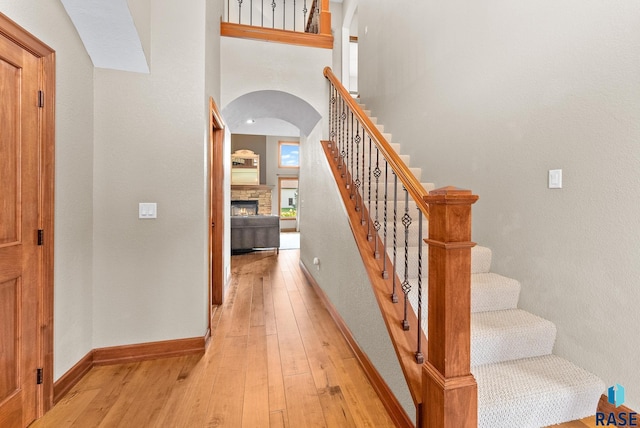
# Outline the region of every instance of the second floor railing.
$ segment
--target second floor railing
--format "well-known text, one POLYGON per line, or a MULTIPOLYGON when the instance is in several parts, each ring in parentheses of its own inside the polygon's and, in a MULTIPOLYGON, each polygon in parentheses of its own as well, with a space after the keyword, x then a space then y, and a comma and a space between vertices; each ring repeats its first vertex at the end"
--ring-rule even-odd
POLYGON ((333 48, 333 36, 331 32, 331 15, 329 9, 329 0, 226 0, 221 31, 222 36, 250 39, 297 45, 330 49, 333 48))
POLYGON ((330 23, 329 4, 328 0, 227 0, 225 4, 224 18, 227 23, 282 30, 319 34, 330 33, 330 23))

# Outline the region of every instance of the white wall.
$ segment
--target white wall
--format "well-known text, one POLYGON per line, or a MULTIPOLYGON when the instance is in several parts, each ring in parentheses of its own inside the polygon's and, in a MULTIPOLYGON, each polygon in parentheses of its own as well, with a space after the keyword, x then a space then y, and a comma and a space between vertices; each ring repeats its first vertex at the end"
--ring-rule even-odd
POLYGON ((208 98, 205 94, 205 0, 185 4, 174 0, 155 0, 149 10, 152 30, 150 64, 151 73, 147 75, 100 69, 95 70, 94 245, 94 348, 180 338, 202 336, 207 327, 208 275, 208 229, 206 171, 206 147, 208 139, 208 98), (138 220, 138 202, 158 202, 158 218, 154 220, 138 220))
POLYGON ((325 124, 319 124, 309 136, 301 138, 301 162, 303 166, 300 171, 300 204, 302 212, 300 219, 300 254, 301 260, 327 295, 348 326, 359 345, 368 356, 400 402, 409 416, 413 418, 417 413, 383 320, 351 231, 345 209, 339 194, 338 189, 321 146, 320 142, 325 124), (313 263, 314 256, 320 259, 319 270, 313 263))
POLYGON ((43 2, 36 0, 0 0, 0 11, 23 27, 56 51, 56 102, 55 247, 54 282, 54 378, 56 379, 72 366, 92 348, 91 336, 92 326, 92 208, 93 106, 93 66, 72 24, 60 2, 43 2))
POLYGON ((554 351, 602 377, 607 384, 619 383, 627 387, 627 406, 640 410, 639 334, 640 220, 636 196, 640 191, 640 2, 628 0, 608 2, 598 0, 555 2, 548 0, 527 3, 496 0, 478 3, 410 0, 400 8, 393 1, 371 0, 359 5, 360 40, 359 85, 365 102, 423 171, 427 181, 470 188, 481 197, 474 207, 474 240, 494 249, 494 270, 522 281, 521 306, 556 323, 559 335, 554 351), (563 168, 564 189, 546 189, 548 169, 563 168))
POLYGON ((242 95, 256 91, 267 90, 279 90, 296 96, 311 104, 321 115, 327 111, 327 94, 322 73, 324 67, 331 64, 332 59, 331 50, 228 37, 222 37, 221 42, 221 76, 222 80, 221 93, 221 108, 223 109, 231 102, 242 95))

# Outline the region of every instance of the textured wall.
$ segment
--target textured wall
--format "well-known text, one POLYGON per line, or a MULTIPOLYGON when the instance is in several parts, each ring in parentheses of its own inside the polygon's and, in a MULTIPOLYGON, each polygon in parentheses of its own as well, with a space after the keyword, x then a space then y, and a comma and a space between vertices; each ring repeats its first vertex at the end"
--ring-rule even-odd
POLYGON ((339 194, 338 189, 320 144, 325 125, 317 126, 308 138, 302 137, 301 142, 302 167, 300 171, 300 189, 302 214, 300 218, 301 260, 327 295, 350 329, 359 345, 363 349, 404 407, 408 415, 414 418, 416 411, 379 309, 351 231, 345 209, 339 194), (314 256, 320 260, 319 269, 313 264, 314 256))
POLYGON ((153 0, 149 11, 152 34, 150 45, 150 75, 95 69, 94 243, 94 348, 188 337, 202 336, 207 329, 208 273, 207 251, 208 235, 206 168, 206 151, 208 136, 208 98, 205 94, 205 0, 183 3, 173 0, 153 0), (138 202, 158 202, 158 218, 154 220, 138 220, 138 202))
POLYGON ((423 167, 423 177, 440 185, 455 185, 473 189, 481 198, 474 208, 474 240, 494 250, 494 270, 522 281, 521 307, 554 321, 559 329, 555 351, 602 377, 607 384, 619 383, 627 387, 627 405, 640 410, 640 376, 638 355, 640 314, 636 307, 640 297, 640 219, 636 197, 640 189, 640 3, 633 1, 508 2, 503 0, 471 3, 457 0, 446 2, 411 0, 398 7, 393 1, 371 0, 359 5, 360 91, 365 101, 418 167, 423 167), (547 190, 547 171, 558 168, 564 169, 564 189, 547 190))
POLYGON ((36 0, 0 0, 0 11, 29 31, 56 51, 56 164, 54 299, 54 380, 62 375, 91 349, 92 313, 92 235, 93 135, 93 66, 77 33, 60 2, 43 2, 36 0))

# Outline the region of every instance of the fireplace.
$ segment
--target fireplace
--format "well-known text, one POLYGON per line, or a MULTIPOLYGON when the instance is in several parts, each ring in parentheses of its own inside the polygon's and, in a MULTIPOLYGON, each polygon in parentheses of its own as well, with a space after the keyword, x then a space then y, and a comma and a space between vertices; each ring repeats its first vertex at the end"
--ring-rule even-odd
POLYGON ((250 216, 258 214, 259 204, 259 200, 231 200, 231 216, 250 216))

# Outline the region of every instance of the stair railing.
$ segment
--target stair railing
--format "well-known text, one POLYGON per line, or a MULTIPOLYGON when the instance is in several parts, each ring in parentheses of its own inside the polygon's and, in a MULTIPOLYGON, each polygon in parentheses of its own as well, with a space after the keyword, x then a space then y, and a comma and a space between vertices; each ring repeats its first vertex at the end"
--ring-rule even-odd
POLYGON ((327 67, 323 73, 329 81, 329 141, 323 141, 323 147, 349 214, 350 223, 396 353, 415 404, 417 426, 435 428, 461 428, 477 426, 477 385, 470 371, 470 326, 471 312, 470 291, 471 249, 475 244, 471 242, 471 206, 478 198, 469 191, 448 187, 428 192, 381 132, 327 67), (428 240, 423 233, 424 222, 428 222, 428 240), (428 265, 423 264, 428 249, 428 265), (423 289, 428 282, 428 293, 423 289))

